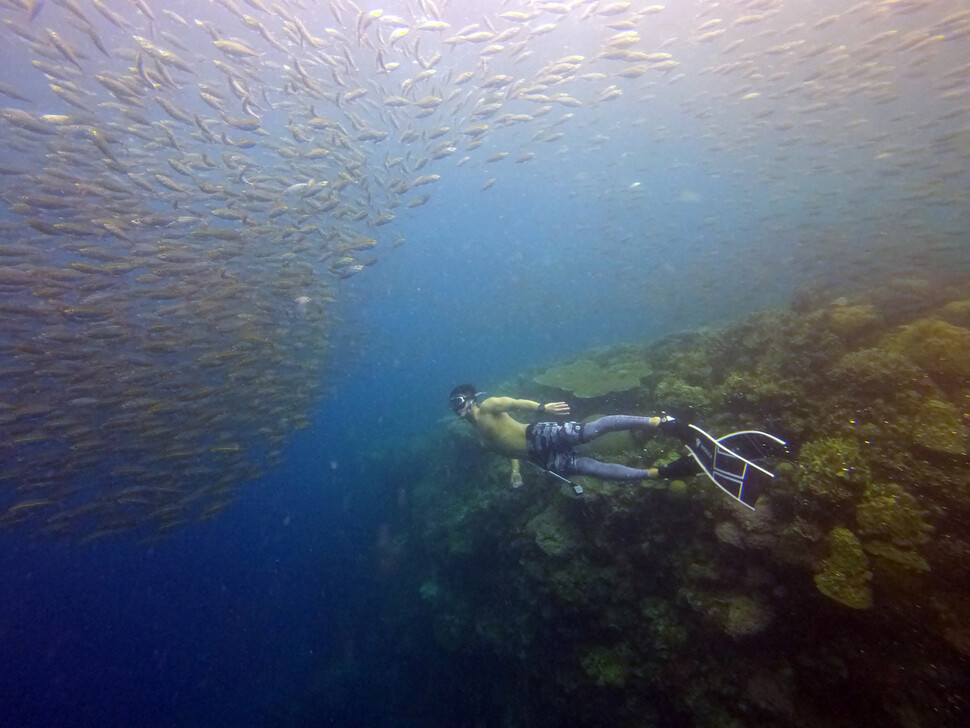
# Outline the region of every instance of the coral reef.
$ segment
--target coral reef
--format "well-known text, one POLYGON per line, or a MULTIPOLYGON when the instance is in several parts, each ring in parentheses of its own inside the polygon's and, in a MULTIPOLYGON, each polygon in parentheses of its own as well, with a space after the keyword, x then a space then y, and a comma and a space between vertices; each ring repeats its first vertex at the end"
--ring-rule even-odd
POLYGON ((966 328, 970 327, 970 299, 964 300, 952 301, 941 308, 940 313, 941 318, 951 324, 966 328))
POLYGON ((892 572, 899 568, 922 572, 930 571, 929 563, 917 552, 919 547, 929 541, 932 528, 925 520, 925 512, 920 508, 916 499, 895 483, 871 483, 856 508, 856 520, 865 551, 874 557, 874 561, 878 564, 880 559, 888 562, 883 569, 892 572))
POLYGON ((675 375, 667 375, 660 380, 656 387, 654 395, 657 399, 665 402, 668 409, 673 411, 700 410, 710 405, 710 397, 703 387, 689 385, 681 378, 675 375))
POLYGON ((527 531, 534 534, 536 545, 546 554, 552 556, 567 556, 575 552, 578 547, 578 535, 575 528, 569 521, 561 501, 555 501, 528 522, 526 526, 527 531))
POLYGON ((772 620, 771 612, 762 599, 753 594, 730 592, 701 592, 685 588, 681 595, 719 631, 734 637, 739 637, 756 634, 764 630, 772 620))
POLYGON ((903 354, 929 373, 947 376, 965 377, 970 376, 970 330, 935 318, 921 319, 903 327, 888 336, 881 348, 903 354))
MULTIPOLYGON (((970 397, 970 282, 951 276, 943 282, 906 274, 840 297, 835 291, 808 292, 789 310, 764 310, 728 326, 590 354, 509 386, 518 396, 567 398, 580 418, 607 412, 673 412, 720 434, 748 427, 774 432, 790 442, 791 460, 769 462, 776 476, 753 512, 735 503, 701 476, 671 483, 617 484, 583 480, 583 498, 564 498, 561 482, 523 465, 525 487, 508 489, 508 461, 482 452, 463 423, 451 422, 411 449, 410 502, 405 550, 410 556, 389 621, 408 636, 421 624, 440 648, 445 665, 484 659, 515 680, 496 684, 489 700, 505 706, 501 726, 647 726, 844 728, 871 723, 892 727, 949 728, 966 724, 970 659, 970 477, 965 419, 970 397)), ((642 468, 671 461, 684 451, 662 435, 645 440, 621 434, 591 445, 594 455, 642 468)))
POLYGON ((822 570, 814 576, 814 580, 819 591, 837 602, 855 609, 868 609, 874 604, 870 585, 872 574, 868 567, 868 562, 860 542, 852 532, 845 528, 834 528, 829 534, 829 554, 822 564, 822 570))
POLYGON ((628 668, 622 653, 629 651, 622 646, 611 648, 598 646, 589 650, 582 659, 582 666, 596 685, 601 685, 623 686, 627 680, 628 668))
POLYGON ((803 443, 799 456, 802 472, 799 482, 800 488, 809 491, 813 497, 819 500, 830 500, 841 502, 859 495, 871 477, 871 469, 861 450, 859 443, 851 439, 839 437, 824 437, 803 443))

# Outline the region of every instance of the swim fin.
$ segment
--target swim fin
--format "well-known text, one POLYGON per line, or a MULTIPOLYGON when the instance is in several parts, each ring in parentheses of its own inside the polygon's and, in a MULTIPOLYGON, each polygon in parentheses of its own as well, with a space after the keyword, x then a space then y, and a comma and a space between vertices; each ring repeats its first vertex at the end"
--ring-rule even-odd
POLYGON ((747 458, 761 459, 772 456, 770 450, 785 450, 786 443, 773 435, 757 431, 740 431, 718 438, 691 424, 691 437, 686 443, 686 447, 708 478, 729 495, 753 510, 758 497, 775 476, 768 470, 747 458))

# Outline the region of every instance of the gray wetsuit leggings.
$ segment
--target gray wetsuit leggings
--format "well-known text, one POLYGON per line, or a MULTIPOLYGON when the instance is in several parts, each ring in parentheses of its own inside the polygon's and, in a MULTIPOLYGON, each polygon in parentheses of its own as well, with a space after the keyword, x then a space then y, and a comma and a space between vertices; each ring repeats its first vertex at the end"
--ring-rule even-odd
POLYGON ((528 459, 539 467, 563 475, 579 474, 612 481, 637 481, 649 478, 648 470, 633 468, 615 463, 604 463, 589 457, 579 455, 572 449, 577 445, 588 442, 608 432, 621 431, 646 431, 655 429, 650 423, 650 418, 626 415, 609 415, 588 423, 568 422, 543 422, 529 425, 526 432, 528 459))

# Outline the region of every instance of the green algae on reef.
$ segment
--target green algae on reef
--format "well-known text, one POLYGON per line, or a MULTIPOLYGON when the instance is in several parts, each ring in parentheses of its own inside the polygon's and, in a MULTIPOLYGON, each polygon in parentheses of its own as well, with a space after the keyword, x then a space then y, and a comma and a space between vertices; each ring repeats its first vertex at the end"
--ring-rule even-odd
MULTIPOLYGON (((581 358, 581 372, 569 365, 503 387, 516 395, 568 399, 581 419, 606 412, 672 412, 719 434, 751 426, 776 433, 791 442, 792 460, 773 464, 778 477, 751 512, 725 497, 706 480, 628 485, 583 480, 584 498, 564 498, 557 482, 524 465, 525 488, 508 489, 508 460, 481 452, 469 432, 451 421, 412 454, 426 464, 410 483, 406 547, 412 567, 399 575, 403 603, 394 605, 402 631, 415 613, 430 621, 444 660, 491 654, 517 682, 495 681, 491 700, 506 707, 505 726, 941 726, 966 726, 970 702, 970 474, 965 415, 970 409, 970 282, 906 276, 848 298, 803 295, 792 309, 759 312, 720 330, 704 330, 581 358), (618 362, 616 385, 586 388, 593 361, 602 373, 618 362)), ((625 436, 603 444, 599 455, 640 467, 669 461, 681 451, 673 441, 625 436)))

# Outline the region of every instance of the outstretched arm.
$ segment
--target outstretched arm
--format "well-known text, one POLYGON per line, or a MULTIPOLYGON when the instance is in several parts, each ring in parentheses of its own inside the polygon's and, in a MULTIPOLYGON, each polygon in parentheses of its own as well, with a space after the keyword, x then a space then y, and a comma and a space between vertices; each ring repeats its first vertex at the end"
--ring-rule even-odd
POLYGON ((569 405, 564 402, 556 402, 543 405, 536 401, 506 397, 489 397, 480 406, 481 412, 488 414, 495 414, 517 410, 529 412, 549 413, 557 416, 568 415, 570 411, 569 405))

